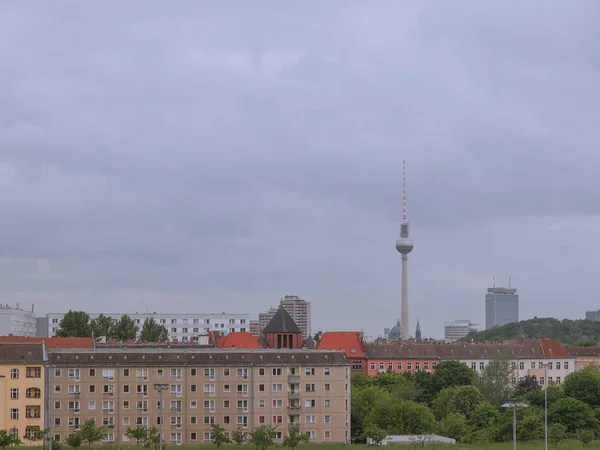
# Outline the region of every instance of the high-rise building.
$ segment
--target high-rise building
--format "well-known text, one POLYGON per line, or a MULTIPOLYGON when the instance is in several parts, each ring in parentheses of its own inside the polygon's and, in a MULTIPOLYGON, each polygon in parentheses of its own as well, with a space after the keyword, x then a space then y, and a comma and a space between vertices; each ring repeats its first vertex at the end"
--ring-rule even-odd
POLYGON ((500 326, 519 321, 519 296, 516 288, 494 287, 487 289, 486 300, 486 330, 496 326, 500 326))
POLYGON ((456 320, 445 322, 444 331, 444 336, 446 341, 450 342, 454 342, 469 334, 469 333, 478 331, 477 324, 472 323, 470 320, 456 320))
MULTIPOLYGON (((280 299, 280 306, 283 307, 302 331, 303 337, 305 340, 312 334, 311 323, 311 302, 294 295, 286 295, 280 299)), ((253 335, 258 336, 276 314, 279 308, 270 307, 272 308, 259 314, 258 323, 255 321, 250 321, 250 331, 253 335)))
POLYGON ((596 311, 586 311, 586 320, 595 321, 600 321, 600 310, 596 311))
POLYGON ((7 335, 12 334, 16 336, 36 336, 36 317, 32 307, 31 311, 21 309, 18 304, 14 307, 7 305, 0 305, 0 335, 7 335))
MULTIPOLYGON (((153 318, 157 323, 165 326, 169 333, 169 339, 187 343, 193 338, 212 332, 218 332, 223 335, 233 331, 249 331, 249 314, 179 314, 173 313, 169 314, 157 313, 102 313, 105 316, 110 317, 116 322, 124 315, 129 316, 141 330, 144 322, 147 318, 153 318)), ((49 313, 37 319, 37 337, 49 337, 54 336, 60 325, 65 313, 49 313)), ((101 313, 88 313, 91 320, 97 318, 101 313)))
POLYGON ((404 161, 403 170, 403 221, 400 228, 400 234, 396 241, 396 249, 402 256, 402 280, 401 303, 401 331, 402 339, 406 339, 410 338, 409 316, 408 285, 408 255, 413 249, 413 242, 409 235, 410 227, 407 220, 406 205, 406 176, 405 163, 404 161))

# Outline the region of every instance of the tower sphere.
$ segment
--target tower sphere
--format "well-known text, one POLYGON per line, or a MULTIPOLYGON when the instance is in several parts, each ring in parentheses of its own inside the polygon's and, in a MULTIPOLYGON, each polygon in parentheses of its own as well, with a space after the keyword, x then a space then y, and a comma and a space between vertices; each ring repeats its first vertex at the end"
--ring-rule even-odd
POLYGON ((399 237, 396 242, 396 248, 398 252, 404 255, 410 253, 413 249, 413 243, 412 239, 409 238, 399 237))

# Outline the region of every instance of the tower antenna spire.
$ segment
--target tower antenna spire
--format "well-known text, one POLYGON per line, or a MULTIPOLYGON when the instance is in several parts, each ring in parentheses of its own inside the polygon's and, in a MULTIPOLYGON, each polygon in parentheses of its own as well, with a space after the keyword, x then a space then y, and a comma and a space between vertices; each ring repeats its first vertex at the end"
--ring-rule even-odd
POLYGON ((407 222, 407 211, 406 192, 406 162, 407 161, 403 160, 403 223, 406 224, 407 222))

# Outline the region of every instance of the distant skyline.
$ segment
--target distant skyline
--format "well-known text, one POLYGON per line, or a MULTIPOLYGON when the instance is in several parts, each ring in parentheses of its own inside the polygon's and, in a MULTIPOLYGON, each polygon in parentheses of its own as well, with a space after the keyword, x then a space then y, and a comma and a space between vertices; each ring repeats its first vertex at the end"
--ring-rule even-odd
POLYGON ((424 336, 443 335, 444 321, 462 319, 484 324, 486 287, 509 283, 520 290, 520 317, 581 318, 586 310, 600 309, 595 269, 600 247, 599 167, 600 65, 600 2, 547 0, 540 15, 539 2, 473 1, 372 2, 336 1, 211 3, 181 0, 166 7, 163 1, 100 2, 7 0, 0 3, 0 166, 0 303, 36 304, 38 314, 71 308, 98 311, 246 312, 255 315, 278 302, 282 295, 295 294, 312 302, 313 330, 362 330, 374 337, 400 319, 401 259, 393 247, 402 219, 402 159, 408 162, 408 217, 418 250, 411 253, 409 275, 411 334, 418 317, 424 336))

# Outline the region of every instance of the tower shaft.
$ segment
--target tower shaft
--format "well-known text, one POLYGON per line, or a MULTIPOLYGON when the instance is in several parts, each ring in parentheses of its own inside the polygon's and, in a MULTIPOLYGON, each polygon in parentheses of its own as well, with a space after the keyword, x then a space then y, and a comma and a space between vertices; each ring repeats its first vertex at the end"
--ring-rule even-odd
POLYGON ((402 254, 402 276, 401 299, 401 325, 402 339, 405 340, 410 338, 409 314, 408 291, 408 258, 407 254, 402 254))

